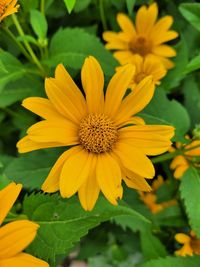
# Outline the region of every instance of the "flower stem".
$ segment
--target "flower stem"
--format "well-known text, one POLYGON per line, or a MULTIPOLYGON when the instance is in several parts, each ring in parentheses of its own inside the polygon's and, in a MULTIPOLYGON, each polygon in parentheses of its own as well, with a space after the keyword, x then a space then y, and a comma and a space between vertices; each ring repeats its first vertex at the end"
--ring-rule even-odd
POLYGON ((28 60, 32 60, 31 59, 29 55, 26 50, 22 45, 17 39, 11 31, 6 27, 3 28, 3 29, 6 33, 15 43, 19 48, 24 55, 28 60))
POLYGON ((158 163, 171 159, 180 154, 181 154, 181 151, 177 150, 177 151, 164 154, 165 155, 158 156, 153 158, 152 161, 154 163, 158 163))
POLYGON ((41 0, 40 9, 41 12, 44 16, 45 14, 45 0, 41 0))
MULTIPOLYGON (((32 49, 28 42, 24 39, 23 40, 24 44, 32 59, 35 64, 38 68, 44 75, 45 77, 46 75, 45 71, 43 67, 39 61, 39 60, 32 49)), ((15 14, 12 14, 12 18, 18 32, 21 37, 24 37, 25 35, 23 30, 15 14)))
POLYGON ((103 1, 105 0, 99 0, 99 4, 100 14, 101 19, 104 31, 108 30, 107 29, 107 24, 105 14, 103 1))

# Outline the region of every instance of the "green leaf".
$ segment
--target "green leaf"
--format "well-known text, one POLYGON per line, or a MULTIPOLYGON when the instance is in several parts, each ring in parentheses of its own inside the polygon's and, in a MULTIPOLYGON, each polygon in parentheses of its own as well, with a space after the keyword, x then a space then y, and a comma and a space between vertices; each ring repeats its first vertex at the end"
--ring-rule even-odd
POLYGON ((142 251, 146 260, 154 259, 167 256, 167 252, 164 246, 158 238, 151 233, 151 231, 142 231, 140 235, 141 237, 141 245, 142 251))
POLYGON ((191 127, 192 129, 196 126, 195 125, 200 123, 200 115, 199 117, 200 111, 200 91, 198 83, 195 81, 194 77, 187 77, 189 78, 185 79, 183 86, 184 102, 186 108, 190 116, 191 122, 191 127))
POLYGON ((91 2, 93 0, 76 0, 76 3, 74 9, 75 12, 80 12, 87 8, 91 2))
POLYGON ((132 15, 134 6, 136 1, 137 0, 126 0, 126 3, 129 15, 132 15))
POLYGON ((64 29, 60 29, 53 37, 50 44, 50 59, 46 63, 51 67, 55 67, 58 63, 62 63, 68 67, 76 69, 81 69, 84 60, 87 56, 92 55, 98 59, 104 70, 105 74, 110 75, 114 73, 117 63, 110 52, 106 50, 98 38, 93 35, 88 33, 81 29, 77 28, 74 29, 68 28, 64 29))
POLYGON ((199 199, 200 193, 200 175, 196 169, 191 167, 184 173, 184 174, 182 178, 181 177, 181 182, 180 189, 181 197, 184 201, 186 207, 186 211, 189 218, 189 222, 191 226, 192 230, 194 230, 200 238, 200 203, 199 199))
POLYGON ((185 69, 185 73, 187 74, 191 72, 199 69, 200 67, 200 53, 199 55, 193 58, 187 65, 185 69))
POLYGON ((46 38, 48 26, 45 16, 39 11, 37 10, 31 10, 30 13, 30 22, 33 29, 33 30, 38 38, 44 40, 46 38))
POLYGON ((22 36, 18 36, 17 38, 18 40, 23 42, 26 41, 35 45, 39 45, 38 44, 37 40, 32 36, 30 35, 26 35, 22 36))
POLYGON ((180 103, 175 100, 170 100, 168 99, 166 94, 162 88, 158 87, 160 88, 156 88, 155 94, 149 105, 142 111, 141 115, 145 120, 148 124, 165 124, 174 126, 176 131, 175 132, 175 140, 182 140, 185 133, 189 130, 190 124, 190 119, 188 114, 186 110, 180 103))
POLYGON ((9 82, 14 81, 18 79, 23 76, 26 72, 26 71, 23 67, 23 66, 14 56, 7 52, 1 52, 0 55, 1 67, 2 65, 4 69, 3 73, 1 70, 0 75, 0 94, 3 89, 9 82))
POLYGON ((19 158, 16 158, 10 162, 10 164, 6 167, 5 172, 6 175, 14 181, 18 183, 22 183, 25 188, 32 189, 40 189, 43 182, 47 176, 50 169, 56 161, 58 157, 59 152, 52 149, 51 148, 51 153, 47 150, 38 151, 26 154, 19 158))
POLYGON ((73 9, 76 3, 76 0, 64 0, 64 2, 66 6, 69 13, 71 13, 71 12, 73 9))
POLYGON ((127 206, 120 205, 116 206, 111 205, 108 201, 103 198, 99 199, 97 204, 93 211, 89 212, 84 211, 81 207, 77 197, 74 197, 68 200, 62 198, 56 194, 52 195, 36 194, 38 195, 32 195, 25 198, 23 206, 23 213, 31 220, 37 222, 40 226, 36 239, 33 242, 28 249, 30 253, 54 263, 56 255, 67 254, 74 245, 75 243, 79 242, 80 238, 87 234, 89 230, 97 226, 102 222, 110 219, 113 217, 121 215, 128 215, 132 216, 132 219, 141 220, 141 223, 148 221, 141 215, 127 206))
POLYGON ((139 267, 176 267, 186 267, 190 266, 191 267, 195 267, 200 266, 200 256, 195 256, 191 257, 192 256, 188 257, 170 257, 162 258, 154 260, 152 260, 138 266, 139 267))
POLYGON ((184 3, 180 5, 179 9, 181 13, 188 22, 199 31, 200 31, 200 3, 184 3))

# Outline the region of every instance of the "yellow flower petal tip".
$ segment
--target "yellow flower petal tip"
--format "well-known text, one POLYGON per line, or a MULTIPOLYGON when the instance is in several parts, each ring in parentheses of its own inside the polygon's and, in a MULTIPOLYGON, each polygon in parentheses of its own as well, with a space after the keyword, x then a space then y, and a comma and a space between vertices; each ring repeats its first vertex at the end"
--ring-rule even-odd
POLYGON ((17 0, 1 0, 0 7, 0 22, 8 16, 14 13, 18 12, 18 10, 20 6, 20 5, 17 4, 17 0))
POLYGON ((39 149, 53 147, 71 147, 59 157, 42 186, 42 190, 49 193, 60 191, 62 198, 69 198, 78 192, 80 202, 85 210, 92 210, 101 191, 111 204, 117 205, 117 200, 123 197, 122 179, 130 187, 139 190, 150 191, 150 187, 144 178, 152 178, 155 174, 154 167, 148 156, 161 154, 169 149, 172 128, 168 126, 145 125, 144 120, 134 115, 139 112, 149 103, 153 96, 155 88, 153 75, 149 75, 140 81, 130 93, 125 96, 136 69, 132 64, 128 64, 115 73, 109 82, 105 95, 104 92, 104 74, 99 62, 92 55, 85 59, 81 72, 82 87, 84 94, 80 90, 62 64, 58 65, 55 72, 55 78, 45 78, 45 86, 47 98, 32 97, 24 100, 23 105, 29 110, 43 118, 43 120, 31 126, 27 131, 27 135, 17 143, 18 151, 23 153, 39 149))
POLYGON ((193 256, 194 254, 199 255, 200 255, 200 238, 197 238, 195 232, 191 231, 189 234, 179 233, 174 236, 175 240, 183 246, 179 249, 175 251, 175 254, 178 256, 193 256))
MULTIPOLYGON (((152 3, 149 7, 145 6, 141 6, 136 14, 136 18, 135 25, 129 17, 121 12, 117 16, 117 21, 121 29, 121 31, 117 33, 116 32, 108 31, 103 33, 103 38, 106 42, 106 48, 111 50, 115 50, 114 57, 119 61, 122 66, 127 63, 131 63, 135 64, 138 60, 137 57, 140 56, 144 58, 148 57, 149 55, 156 60, 162 63, 165 69, 171 69, 174 65, 172 61, 168 58, 174 57, 176 55, 176 51, 170 46, 165 44, 165 43, 178 37, 178 33, 170 29, 174 19, 170 16, 166 16, 160 19, 157 19, 158 15, 158 7, 156 3, 152 3)), ((156 78, 160 77, 160 78, 164 77, 164 70, 156 78)), ((154 69, 158 68, 155 65, 154 69)))

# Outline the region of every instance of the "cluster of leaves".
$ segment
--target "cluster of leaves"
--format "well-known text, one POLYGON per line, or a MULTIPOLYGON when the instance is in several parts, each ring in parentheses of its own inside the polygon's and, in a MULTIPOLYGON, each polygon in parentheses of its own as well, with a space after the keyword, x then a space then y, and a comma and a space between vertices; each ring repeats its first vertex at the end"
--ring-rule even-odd
MULTIPOLYGON (((158 202, 166 201, 174 198, 178 199, 178 204, 167 208, 156 214, 152 214, 140 199, 138 193, 128 189, 124 194, 124 200, 116 207, 111 205, 101 198, 93 212, 84 212, 75 197, 69 200, 64 200, 58 195, 45 195, 39 192, 40 187, 51 167, 61 152, 60 148, 35 152, 20 156, 16 154, 15 144, 29 126, 37 121, 37 117, 24 110, 20 106, 20 101, 29 96, 44 96, 44 77, 52 75, 57 64, 61 62, 65 65, 78 84, 80 70, 86 56, 93 55, 98 59, 108 80, 114 72, 117 63, 110 52, 105 49, 101 37, 105 26, 117 31, 116 16, 118 12, 126 12, 133 18, 138 7, 148 1, 136 0, 70 0, 58 1, 20 0, 21 9, 17 15, 24 32, 20 32, 14 17, 6 19, 0 27, 0 121, 0 186, 2 187, 12 180, 23 185, 26 195, 21 201, 20 211, 30 219, 37 222, 40 226, 37 237, 28 249, 29 253, 48 261, 53 267, 63 260, 74 247, 78 254, 77 258, 87 260, 89 267, 103 266, 107 267, 116 266, 122 267, 131 266, 149 267, 172 266, 183 267, 200 265, 200 256, 182 258, 173 256, 176 245, 173 236, 178 232, 183 232, 191 228, 200 236, 200 204, 198 200, 200 193, 200 177, 197 169, 191 168, 185 173, 180 182, 175 181, 169 167, 168 161, 156 165, 158 173, 160 172, 169 179, 169 184, 162 184, 157 193, 158 202), (22 44, 27 50, 22 49, 22 44)), ((175 67, 170 71, 156 90, 154 98, 141 115, 148 124, 166 124, 173 125, 176 129, 174 141, 182 142, 186 133, 191 133, 196 124, 200 123, 199 119, 200 109, 200 82, 198 74, 200 67, 200 4, 189 1, 178 1, 179 5, 173 1, 162 0, 158 2, 162 14, 171 14, 175 19, 174 27, 180 34, 179 41, 175 43, 177 54, 175 60, 175 67)))

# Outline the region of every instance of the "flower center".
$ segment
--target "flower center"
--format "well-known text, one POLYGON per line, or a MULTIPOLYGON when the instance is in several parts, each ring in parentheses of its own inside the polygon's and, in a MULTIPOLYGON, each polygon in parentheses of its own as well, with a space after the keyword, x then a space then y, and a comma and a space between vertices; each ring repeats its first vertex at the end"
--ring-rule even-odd
POLYGON ((1 0, 0 5, 0 16, 2 16, 4 14, 10 3, 8 3, 4 0, 1 0))
POLYGON ((140 54, 141 56, 145 56, 151 52, 152 46, 151 42, 143 37, 141 36, 135 39, 130 42, 130 50, 135 54, 140 54))
POLYGON ((117 140, 118 135, 117 130, 113 123, 106 115, 102 114, 89 114, 89 115, 82 119, 81 123, 80 124, 79 134, 80 142, 83 147, 90 152, 96 153, 100 153, 107 152, 111 151, 113 146, 117 140))
POLYGON ((195 254, 200 254, 200 238, 196 238, 194 237, 192 238, 190 243, 193 250, 195 254))
POLYGON ((138 83, 146 77, 148 76, 148 75, 142 72, 138 73, 137 75, 135 75, 134 79, 135 83, 138 83))

